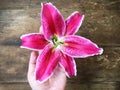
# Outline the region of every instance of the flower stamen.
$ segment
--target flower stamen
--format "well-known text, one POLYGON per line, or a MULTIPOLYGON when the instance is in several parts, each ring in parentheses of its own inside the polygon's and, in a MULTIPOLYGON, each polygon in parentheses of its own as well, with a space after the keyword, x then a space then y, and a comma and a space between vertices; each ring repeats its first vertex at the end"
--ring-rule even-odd
POLYGON ((53 39, 52 37, 52 42, 54 45, 54 47, 56 47, 60 45, 63 45, 64 43, 60 41, 59 40, 57 36, 58 35, 54 35, 53 39))

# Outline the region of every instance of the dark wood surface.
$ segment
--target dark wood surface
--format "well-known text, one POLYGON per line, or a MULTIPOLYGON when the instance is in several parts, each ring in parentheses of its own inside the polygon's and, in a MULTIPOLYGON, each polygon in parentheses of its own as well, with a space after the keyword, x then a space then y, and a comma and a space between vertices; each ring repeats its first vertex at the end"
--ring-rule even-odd
POLYGON ((34 32, 38 32, 40 25, 40 18, 41 2, 52 2, 61 12, 64 17, 65 18, 75 11, 78 11, 86 15, 83 23, 77 35, 80 35, 90 39, 104 49, 104 53, 100 56, 89 57, 84 59, 76 59, 77 67, 77 76, 73 78, 68 79, 66 90, 120 90, 120 1, 118 0, 0 0, 0 90, 31 90, 30 86, 28 84, 27 79, 26 77, 30 51, 28 50, 19 48, 21 42, 19 38, 22 34, 24 34, 34 32))

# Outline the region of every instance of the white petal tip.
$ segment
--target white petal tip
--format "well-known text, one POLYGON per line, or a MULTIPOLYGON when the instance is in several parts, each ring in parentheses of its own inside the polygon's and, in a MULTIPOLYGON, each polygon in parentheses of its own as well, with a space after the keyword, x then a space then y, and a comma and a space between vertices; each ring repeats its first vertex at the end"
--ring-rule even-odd
POLYGON ((103 48, 100 48, 99 53, 100 56, 103 52, 104 51, 103 48))

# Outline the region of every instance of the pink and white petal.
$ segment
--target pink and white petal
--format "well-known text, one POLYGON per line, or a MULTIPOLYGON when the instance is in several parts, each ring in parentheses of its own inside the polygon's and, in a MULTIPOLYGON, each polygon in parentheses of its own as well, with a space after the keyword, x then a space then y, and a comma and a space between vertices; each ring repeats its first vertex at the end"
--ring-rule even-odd
POLYGON ((26 34, 21 36, 22 43, 21 48, 27 48, 25 49, 35 50, 39 51, 39 50, 44 48, 48 43, 48 42, 49 41, 45 40, 44 35, 37 33, 32 33, 30 34, 26 34))
POLYGON ((62 52, 72 57, 78 57, 82 58, 90 56, 98 55, 103 53, 103 49, 98 47, 96 44, 89 40, 83 37, 79 36, 71 35, 69 35, 65 37, 64 38, 63 42, 65 42, 65 45, 61 47, 62 52))
POLYGON ((76 64, 73 58, 65 54, 62 54, 61 58, 59 63, 60 63, 61 66, 65 69, 66 73, 66 74, 68 77, 75 76, 76 76, 76 70, 77 72, 76 68, 76 64))
POLYGON ((39 56, 38 57, 36 65, 36 71, 35 72, 36 76, 36 80, 40 81, 40 83, 44 82, 49 79, 52 74, 53 74, 54 70, 58 64, 58 63, 60 59, 59 55, 60 57, 59 53, 60 54, 59 50, 54 49, 52 44, 48 44, 43 50, 39 56))
POLYGON ((45 3, 47 4, 42 4, 42 8, 41 12, 42 16, 41 14, 41 19, 43 30, 44 35, 47 40, 50 40, 55 34, 59 36, 60 37, 64 35, 65 31, 65 24, 64 20, 62 16, 56 7, 50 3, 45 3))
POLYGON ((75 12, 70 16, 66 19, 66 31, 65 35, 72 35, 76 33, 79 29, 79 28, 81 25, 84 18, 84 15, 79 14, 79 12, 75 11, 77 12, 75 12))

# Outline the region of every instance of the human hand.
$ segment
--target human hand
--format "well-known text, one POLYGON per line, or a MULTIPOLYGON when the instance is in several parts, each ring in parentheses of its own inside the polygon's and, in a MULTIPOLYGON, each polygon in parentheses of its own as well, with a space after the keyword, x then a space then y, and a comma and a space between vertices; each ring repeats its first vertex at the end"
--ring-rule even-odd
POLYGON ((35 74, 36 61, 38 56, 38 52, 33 51, 31 54, 29 64, 28 72, 27 77, 28 77, 28 81, 32 89, 33 90, 64 90, 66 84, 67 78, 66 80, 66 76, 63 69, 58 65, 54 72, 54 73, 46 82, 42 83, 41 83, 37 81, 36 81, 35 76, 34 72, 35 74))

